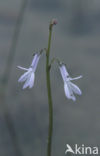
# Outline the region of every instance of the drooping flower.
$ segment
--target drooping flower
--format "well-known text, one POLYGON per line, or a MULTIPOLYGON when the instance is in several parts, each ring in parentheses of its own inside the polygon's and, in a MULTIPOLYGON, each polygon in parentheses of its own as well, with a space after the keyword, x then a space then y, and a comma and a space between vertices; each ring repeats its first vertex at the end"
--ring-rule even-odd
POLYGON ((16 66, 19 68, 26 71, 18 80, 18 82, 25 82, 23 86, 23 89, 28 88, 26 87, 32 88, 34 84, 35 76, 35 72, 40 58, 41 54, 41 52, 37 53, 35 53, 30 67, 28 68, 24 68, 20 66, 16 66))
POLYGON ((74 94, 81 95, 82 93, 78 86, 71 82, 72 80, 76 80, 82 78, 82 76, 79 76, 75 78, 72 78, 70 77, 65 65, 66 64, 64 64, 60 62, 59 65, 59 67, 61 74, 62 77, 64 82, 64 88, 65 94, 68 99, 72 99, 74 102, 76 99, 76 98, 74 94))

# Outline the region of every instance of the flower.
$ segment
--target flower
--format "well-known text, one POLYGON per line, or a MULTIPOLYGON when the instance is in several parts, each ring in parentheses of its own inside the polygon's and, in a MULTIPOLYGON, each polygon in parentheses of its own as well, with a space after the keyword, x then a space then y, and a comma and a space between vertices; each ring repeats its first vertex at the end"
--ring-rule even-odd
POLYGON ((27 69, 28 68, 24 68, 20 66, 16 66, 19 68, 26 71, 18 80, 18 82, 25 82, 23 86, 23 89, 28 88, 26 87, 32 88, 34 84, 35 76, 35 72, 40 58, 41 54, 41 52, 37 53, 35 53, 33 59, 31 66, 27 69))
POLYGON ((82 76, 79 76, 75 78, 71 78, 68 73, 66 68, 65 64, 64 64, 60 62, 59 68, 61 73, 62 79, 63 77, 64 84, 64 88, 65 94, 68 99, 72 99, 74 102, 76 100, 76 96, 75 98, 74 93, 79 95, 83 94, 82 93, 78 86, 77 86, 73 83, 70 81, 75 80, 82 78, 82 76))

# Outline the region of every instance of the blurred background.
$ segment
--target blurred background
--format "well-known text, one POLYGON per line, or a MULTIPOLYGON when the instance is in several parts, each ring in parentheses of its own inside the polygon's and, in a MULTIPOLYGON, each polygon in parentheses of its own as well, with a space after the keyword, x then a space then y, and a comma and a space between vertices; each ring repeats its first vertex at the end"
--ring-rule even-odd
POLYGON ((48 103, 46 87, 45 64, 45 55, 42 55, 36 73, 35 85, 31 90, 27 89, 23 91, 22 88, 22 84, 18 84, 18 79, 24 72, 16 68, 18 64, 24 67, 29 67, 32 60, 33 54, 43 48, 47 47, 48 33, 48 28, 49 22, 52 18, 56 18, 58 20, 58 24, 53 29, 51 53, 51 58, 56 57, 67 64, 67 67, 71 76, 75 77, 79 75, 83 75, 83 78, 75 82, 81 89, 83 93, 81 97, 77 96, 77 101, 75 102, 67 99, 64 94, 63 83, 59 70, 56 64, 52 65, 51 76, 52 92, 53 100, 54 122, 54 126, 52 148, 52 156, 65 156, 66 144, 70 144, 73 148, 75 144, 90 146, 100 146, 100 72, 98 72, 100 65, 100 0, 51 0, 6 0, 0 0, 0 156, 45 156, 46 154, 48 127, 48 103))

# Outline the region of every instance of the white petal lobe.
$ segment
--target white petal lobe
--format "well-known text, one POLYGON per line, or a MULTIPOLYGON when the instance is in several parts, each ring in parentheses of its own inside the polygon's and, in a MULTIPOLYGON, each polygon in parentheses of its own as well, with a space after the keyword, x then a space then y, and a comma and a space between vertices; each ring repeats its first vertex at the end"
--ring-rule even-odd
POLYGON ((40 58, 40 53, 36 53, 33 59, 31 66, 34 72, 35 72, 40 58))
POLYGON ((26 89, 29 85, 30 76, 26 81, 23 86, 23 89, 26 89))
POLYGON ((69 88, 67 84, 65 82, 64 87, 64 89, 66 97, 69 99, 71 99, 71 93, 69 88))
POLYGON ((20 66, 17 66, 18 68, 24 70, 28 71, 28 69, 20 66))
POLYGON ((71 89, 69 82, 67 83, 65 83, 64 86, 65 94, 68 99, 73 99, 71 100, 76 101, 76 97, 74 95, 72 90, 71 89))
POLYGON ((82 75, 79 76, 74 78, 70 78, 70 80, 76 80, 82 78, 82 75))
POLYGON ((29 72, 30 71, 26 72, 18 79, 18 82, 24 82, 26 80, 29 73, 29 72))
POLYGON ((83 94, 82 93, 78 86, 76 85, 71 82, 70 81, 70 86, 73 92, 79 95, 83 94))
POLYGON ((61 64, 63 65, 60 65, 59 67, 61 74, 62 77, 64 82, 68 79, 67 78, 69 75, 65 66, 66 65, 61 64))
POLYGON ((36 62, 38 55, 37 53, 36 53, 33 58, 31 65, 33 67, 36 62))
POLYGON ((70 98, 74 101, 76 101, 76 97, 74 95, 70 98))
POLYGON ((32 88, 34 84, 35 76, 34 71, 31 75, 29 82, 29 88, 32 88))

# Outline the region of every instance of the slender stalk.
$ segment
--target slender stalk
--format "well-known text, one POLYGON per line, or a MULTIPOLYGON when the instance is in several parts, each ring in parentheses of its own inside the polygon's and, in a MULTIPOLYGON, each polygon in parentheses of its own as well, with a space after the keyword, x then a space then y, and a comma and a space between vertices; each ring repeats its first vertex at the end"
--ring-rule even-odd
POLYGON ((50 50, 51 42, 52 30, 52 26, 50 23, 49 30, 49 36, 48 43, 48 47, 46 53, 47 51, 46 56, 46 74, 47 88, 48 96, 49 110, 49 124, 48 135, 48 139, 47 152, 47 156, 51 156, 51 152, 52 140, 53 124, 53 112, 52 99, 51 90, 50 75, 50 67, 49 62, 50 50))

